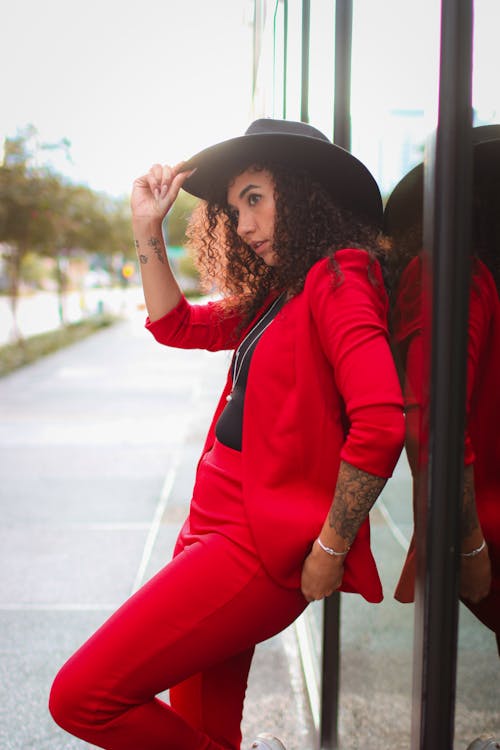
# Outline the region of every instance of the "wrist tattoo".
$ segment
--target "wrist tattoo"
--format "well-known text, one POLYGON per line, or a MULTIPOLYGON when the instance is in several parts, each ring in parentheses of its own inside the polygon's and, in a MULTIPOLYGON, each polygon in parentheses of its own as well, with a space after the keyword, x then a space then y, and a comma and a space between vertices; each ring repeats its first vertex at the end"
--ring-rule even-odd
POLYGON ((158 238, 154 237, 150 237, 148 241, 148 245, 152 248, 159 261, 164 265, 166 258, 166 254, 161 242, 158 238))
POLYGON ((134 239, 134 244, 138 257, 139 260, 141 264, 146 264, 148 261, 148 257, 145 255, 139 252, 140 247, 138 239, 134 239))
POLYGON ((352 543, 359 529, 386 483, 387 479, 372 475, 343 462, 340 467, 337 482, 334 500, 329 515, 329 524, 348 544, 352 543))

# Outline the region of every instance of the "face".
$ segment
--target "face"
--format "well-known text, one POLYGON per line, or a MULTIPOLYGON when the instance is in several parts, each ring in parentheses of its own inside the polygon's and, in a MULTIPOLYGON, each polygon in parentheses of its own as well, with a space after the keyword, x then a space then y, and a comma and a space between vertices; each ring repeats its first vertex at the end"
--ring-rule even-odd
POLYGON ((277 258, 273 248, 273 242, 275 217, 274 181, 270 171, 249 168, 235 178, 229 185, 227 197, 230 210, 234 217, 237 234, 268 266, 276 265, 277 258))

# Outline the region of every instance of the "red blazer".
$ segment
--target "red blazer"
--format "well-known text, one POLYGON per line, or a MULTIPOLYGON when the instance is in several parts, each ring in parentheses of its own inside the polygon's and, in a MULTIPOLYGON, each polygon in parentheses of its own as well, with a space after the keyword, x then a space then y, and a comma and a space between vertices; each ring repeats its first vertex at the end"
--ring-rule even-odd
MULTIPOLYGON (((391 476, 404 442, 403 404, 398 378, 389 348, 386 320, 388 304, 380 268, 363 250, 347 249, 336 252, 337 271, 333 275, 328 258, 317 262, 308 273, 303 291, 283 307, 261 338, 252 357, 246 391, 242 443, 244 501, 258 551, 265 568, 276 581, 287 587, 299 587, 302 564, 330 509, 341 459, 367 472, 383 477, 391 476)), ((223 314, 220 302, 190 306, 183 297, 176 308, 159 321, 145 323, 158 341, 171 346, 215 350, 228 348, 239 318, 223 314)), ((382 599, 382 588, 370 547, 369 519, 364 521, 345 561, 345 572, 341 590, 357 592, 373 603, 382 599)), ((214 441, 215 424, 225 404, 231 384, 230 373, 216 409, 203 450, 208 451, 214 441)))

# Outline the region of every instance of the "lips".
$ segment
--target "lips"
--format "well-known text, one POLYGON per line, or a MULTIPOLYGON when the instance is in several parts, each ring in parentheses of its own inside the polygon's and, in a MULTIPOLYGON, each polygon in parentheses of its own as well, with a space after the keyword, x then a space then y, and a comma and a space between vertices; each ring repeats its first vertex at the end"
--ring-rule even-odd
POLYGON ((268 245, 268 241, 264 239, 264 241, 253 242, 252 241, 251 246, 255 253, 258 254, 268 245))

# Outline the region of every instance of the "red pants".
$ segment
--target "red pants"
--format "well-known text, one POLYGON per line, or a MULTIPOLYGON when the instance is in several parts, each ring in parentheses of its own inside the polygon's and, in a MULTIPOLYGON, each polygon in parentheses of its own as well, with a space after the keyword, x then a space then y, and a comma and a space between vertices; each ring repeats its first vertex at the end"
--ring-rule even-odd
POLYGON ((53 684, 50 699, 50 710, 56 722, 69 732, 97 746, 117 750, 215 750, 239 748, 241 740, 240 724, 248 674, 255 644, 276 634, 290 624, 305 608, 306 602, 299 590, 285 589, 268 577, 256 555, 241 500, 240 469, 241 454, 218 443, 199 466, 189 519, 180 535, 173 560, 120 608, 63 666, 53 684), (155 696, 170 688, 170 706, 155 696))

